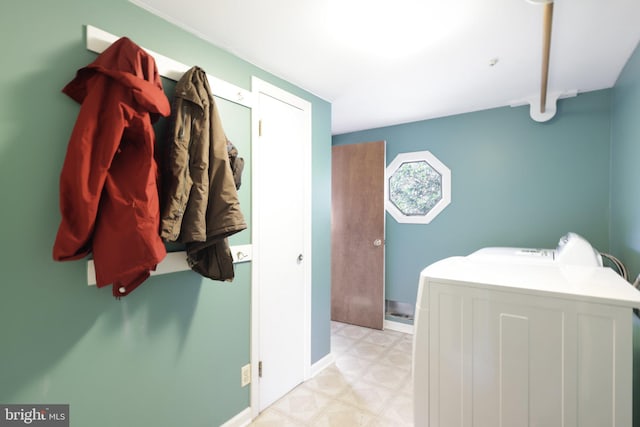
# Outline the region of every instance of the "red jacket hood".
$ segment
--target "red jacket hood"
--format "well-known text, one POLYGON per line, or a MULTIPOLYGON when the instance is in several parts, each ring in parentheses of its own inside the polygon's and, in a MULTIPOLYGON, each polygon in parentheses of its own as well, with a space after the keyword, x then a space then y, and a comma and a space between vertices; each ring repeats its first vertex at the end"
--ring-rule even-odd
POLYGON ((152 118, 157 118, 157 115, 168 116, 170 112, 169 102, 162 88, 162 84, 153 57, 129 39, 124 36, 115 42, 97 57, 94 62, 78 70, 74 79, 61 90, 81 105, 92 85, 92 78, 97 72, 106 75, 116 80, 121 84, 132 89, 135 100, 145 109, 152 113, 152 118))

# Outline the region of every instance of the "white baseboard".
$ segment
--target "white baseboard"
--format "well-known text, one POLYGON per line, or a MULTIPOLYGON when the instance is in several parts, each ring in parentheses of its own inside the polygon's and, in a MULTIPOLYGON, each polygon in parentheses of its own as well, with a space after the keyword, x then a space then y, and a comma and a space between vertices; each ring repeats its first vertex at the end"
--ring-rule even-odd
POLYGON ((251 408, 249 407, 244 410, 223 424, 221 427, 245 427, 249 425, 252 421, 251 414, 251 408))
POLYGON ((311 367, 310 378, 313 378, 325 369, 330 366, 335 362, 334 356, 331 352, 324 357, 315 363, 311 367))
POLYGON ((384 329, 389 330, 391 330, 401 332, 413 335, 414 333, 414 325, 407 324, 399 322, 390 321, 388 320, 384 320, 384 329))

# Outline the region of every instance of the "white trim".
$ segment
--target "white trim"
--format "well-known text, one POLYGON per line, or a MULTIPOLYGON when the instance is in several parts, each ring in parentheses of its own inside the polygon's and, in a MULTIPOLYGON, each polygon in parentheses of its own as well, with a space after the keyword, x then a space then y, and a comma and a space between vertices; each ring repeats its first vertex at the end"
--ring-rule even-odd
MULTIPOLYGON (((307 142, 304 146, 304 199, 304 269, 304 327, 305 335, 303 345, 304 360, 309 361, 304 367, 304 381, 311 377, 311 302, 312 250, 311 198, 312 190, 311 180, 312 124, 312 107, 311 103, 258 78, 253 75, 252 82, 253 98, 255 102, 252 118, 252 175, 254 179, 252 190, 252 241, 257 254, 252 263, 251 319, 251 354, 252 378, 259 378, 258 369, 260 354, 259 346, 260 342, 259 330, 260 310, 260 260, 258 250, 260 246, 259 228, 260 206, 259 199, 260 187, 255 178, 261 173, 261 168, 268 166, 262 164, 259 158, 258 146, 260 114, 259 109, 258 94, 263 93, 302 110, 305 114, 305 132, 308 136, 307 142)), ((251 381, 251 400, 252 418, 258 417, 260 409, 259 381, 251 381)))
POLYGON ((409 334, 414 335, 414 325, 406 324, 405 323, 386 320, 384 320, 384 330, 390 330, 409 334))
MULTIPOLYGON (((222 98, 246 107, 251 108, 254 100, 253 93, 209 74, 207 75, 212 92, 216 96, 222 98)), ((185 72, 189 70, 191 66, 179 62, 148 49, 142 47, 147 53, 153 56, 160 75, 175 81, 179 80, 185 72)), ((90 25, 86 25, 86 48, 89 50, 99 54, 105 50, 120 37, 90 25)))
POLYGON ((310 378, 314 377, 320 373, 325 369, 334 364, 335 360, 333 353, 330 353, 315 363, 311 367, 311 373, 310 378))
MULTIPOLYGON (((250 398, 251 418, 257 418, 260 412, 259 395, 259 362, 260 358, 259 345, 259 308, 260 304, 259 283, 260 262, 259 257, 252 263, 251 300, 250 352, 251 376, 253 380, 250 384, 250 398)), ((256 157, 258 152, 257 141, 259 137, 259 119, 258 114, 255 114, 258 109, 256 104, 256 108, 252 110, 251 126, 252 144, 251 154, 252 164, 252 179, 255 184, 255 178, 260 167, 256 162, 256 157)), ((252 185, 252 228, 252 242, 257 245, 259 225, 257 224, 260 212, 260 205, 256 193, 256 189, 257 185, 252 185)))
POLYGON ((251 413, 251 409, 252 408, 248 407, 226 422, 219 427, 245 427, 249 425, 252 420, 251 413))

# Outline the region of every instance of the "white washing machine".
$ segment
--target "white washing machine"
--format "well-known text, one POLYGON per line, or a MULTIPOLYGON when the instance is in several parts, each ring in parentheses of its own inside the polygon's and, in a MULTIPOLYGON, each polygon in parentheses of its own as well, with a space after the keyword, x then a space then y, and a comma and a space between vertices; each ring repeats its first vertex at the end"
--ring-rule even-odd
POLYGON ((603 267, 600 255, 581 236, 571 233, 562 238, 557 249, 485 248, 465 257, 451 257, 432 264, 421 272, 416 308, 413 359, 414 393, 414 418, 416 427, 488 427, 505 426, 626 427, 632 425, 632 309, 640 306, 640 293, 611 269, 603 267))

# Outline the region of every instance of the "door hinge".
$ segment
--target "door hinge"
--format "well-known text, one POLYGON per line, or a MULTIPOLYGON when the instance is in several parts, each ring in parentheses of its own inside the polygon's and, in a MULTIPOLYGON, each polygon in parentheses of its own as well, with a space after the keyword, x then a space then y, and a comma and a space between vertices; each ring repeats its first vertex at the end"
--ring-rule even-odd
POLYGON ((258 132, 259 136, 262 136, 262 121, 260 118, 258 125, 258 132))
POLYGON ((260 378, 262 377, 263 367, 262 361, 259 361, 258 366, 258 375, 260 378))

